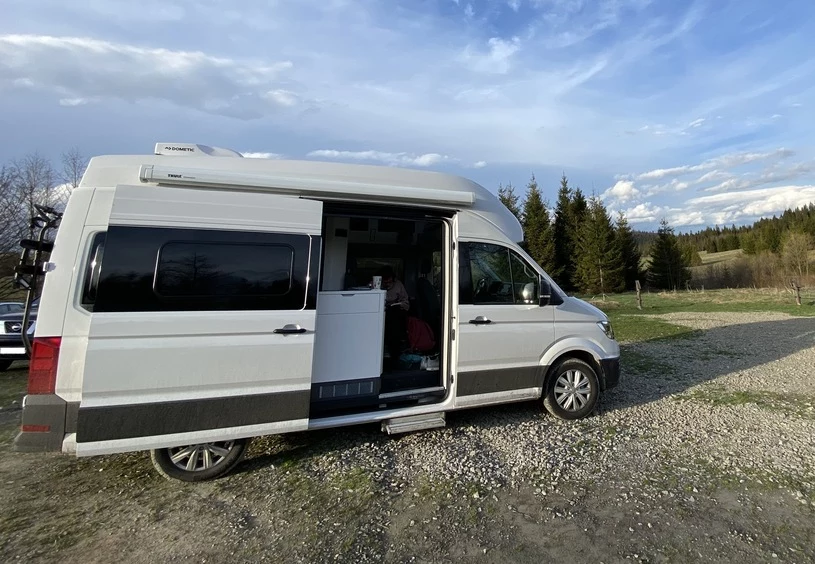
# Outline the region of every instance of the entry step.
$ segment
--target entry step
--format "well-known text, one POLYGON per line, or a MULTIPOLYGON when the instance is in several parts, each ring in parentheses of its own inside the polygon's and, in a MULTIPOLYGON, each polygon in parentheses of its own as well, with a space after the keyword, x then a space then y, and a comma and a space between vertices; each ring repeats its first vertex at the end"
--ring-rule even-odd
POLYGON ((436 413, 396 418, 387 420, 382 423, 382 430, 390 435, 395 434, 444 427, 446 424, 445 412, 436 413))

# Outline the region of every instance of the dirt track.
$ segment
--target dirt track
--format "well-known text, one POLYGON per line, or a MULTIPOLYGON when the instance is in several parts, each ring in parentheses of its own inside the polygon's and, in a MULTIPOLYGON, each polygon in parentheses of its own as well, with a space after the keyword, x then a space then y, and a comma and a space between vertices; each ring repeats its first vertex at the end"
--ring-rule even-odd
MULTIPOLYGON (((815 320, 775 314, 669 314, 664 320, 703 330, 694 337, 624 346, 624 378, 593 417, 577 423, 562 423, 544 414, 537 404, 520 404, 449 414, 447 428, 394 438, 386 437, 374 426, 266 438, 255 441, 242 467, 225 479, 195 486, 169 482, 155 474, 145 454, 76 460, 60 455, 25 455, 8 452, 18 412, 5 410, 0 459, 0 540, 6 561, 110 562, 223 561, 321 562, 326 561, 455 562, 469 556, 485 562, 614 562, 628 560, 652 562, 806 562, 815 560, 815 411, 815 320)), ((24 380, 20 372, 4 375, 6 388, 24 380)))

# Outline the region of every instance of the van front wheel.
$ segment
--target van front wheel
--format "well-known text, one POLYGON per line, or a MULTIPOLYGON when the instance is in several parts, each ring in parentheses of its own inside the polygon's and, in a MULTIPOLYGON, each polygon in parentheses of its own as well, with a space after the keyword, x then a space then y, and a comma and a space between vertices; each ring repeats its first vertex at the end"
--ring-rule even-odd
POLYGON ((544 400, 544 407, 553 415, 561 419, 570 420, 582 419, 590 414, 595 408, 599 395, 599 381, 595 370, 587 363, 578 359, 566 359, 560 363, 553 369, 544 400))
POLYGON ((151 459, 154 466, 165 478, 191 482, 210 480, 221 476, 227 473, 239 463, 243 456, 248 443, 248 439, 238 439, 227 441, 223 441, 152 450, 151 459))

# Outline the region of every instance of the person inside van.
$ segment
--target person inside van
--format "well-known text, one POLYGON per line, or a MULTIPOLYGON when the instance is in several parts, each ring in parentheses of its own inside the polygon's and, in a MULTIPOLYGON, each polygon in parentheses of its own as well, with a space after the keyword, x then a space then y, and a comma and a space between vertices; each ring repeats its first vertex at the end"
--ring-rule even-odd
POLYGON ((386 292, 385 344, 392 363, 397 361, 400 355, 402 343, 405 338, 407 330, 407 313, 410 307, 410 303, 408 294, 403 283, 395 277, 394 271, 390 266, 386 266, 379 272, 382 279, 382 287, 386 292))

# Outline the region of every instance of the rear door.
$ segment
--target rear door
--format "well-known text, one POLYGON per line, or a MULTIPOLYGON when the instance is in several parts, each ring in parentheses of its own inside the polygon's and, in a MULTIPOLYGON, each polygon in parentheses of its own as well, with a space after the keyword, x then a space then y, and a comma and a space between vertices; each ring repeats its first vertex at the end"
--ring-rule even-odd
POLYGON ((80 307, 91 313, 77 426, 77 455, 85 455, 146 449, 306 429, 308 425, 322 213, 322 202, 275 195, 182 188, 117 186, 108 228, 94 237, 84 278, 80 307))

